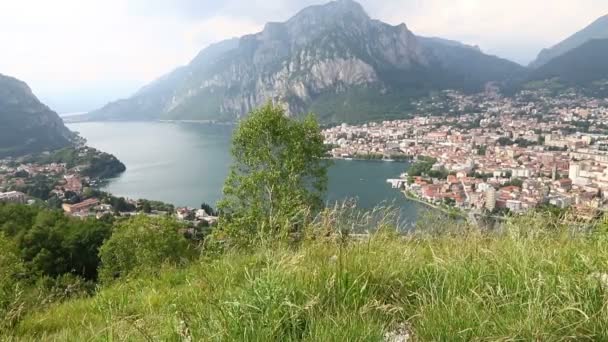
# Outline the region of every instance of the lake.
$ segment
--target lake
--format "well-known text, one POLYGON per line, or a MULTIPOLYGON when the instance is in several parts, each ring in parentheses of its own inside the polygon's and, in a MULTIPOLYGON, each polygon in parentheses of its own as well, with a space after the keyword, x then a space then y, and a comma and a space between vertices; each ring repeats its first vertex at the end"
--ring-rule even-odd
MULTIPOLYGON (((214 204, 221 198, 222 186, 231 163, 230 145, 232 126, 183 123, 142 122, 95 122, 71 124, 67 126, 72 130, 78 132, 87 139, 89 145, 105 152, 113 154, 127 166, 127 171, 117 178, 110 180, 103 190, 117 195, 136 199, 143 198, 162 201, 181 206, 199 207, 202 202, 214 204)), ((389 203, 399 207, 403 218, 410 222, 415 221, 418 205, 405 199, 399 191, 392 189, 386 180, 390 178, 397 178, 410 164, 397 162, 335 160, 330 168, 327 201, 331 203, 356 198, 359 206, 368 209, 383 204, 389 203)))

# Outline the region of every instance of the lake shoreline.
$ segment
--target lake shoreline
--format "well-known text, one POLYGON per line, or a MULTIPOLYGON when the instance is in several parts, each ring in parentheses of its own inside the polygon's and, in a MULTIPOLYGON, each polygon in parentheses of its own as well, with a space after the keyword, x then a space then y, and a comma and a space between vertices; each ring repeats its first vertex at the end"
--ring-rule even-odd
MULTIPOLYGON (((179 207, 199 207, 203 201, 214 206, 223 196, 222 190, 226 176, 233 161, 230 152, 230 147, 233 128, 229 125, 184 123, 174 124, 155 121, 139 122, 121 122, 88 122, 68 125, 71 130, 80 132, 92 147, 113 154, 128 167, 121 176, 108 180, 102 190, 120 197, 150 199, 174 204, 179 207)), ((341 159, 331 159, 328 175, 329 182, 325 202, 332 203, 355 199, 359 208, 367 211, 385 203, 392 203, 401 210, 405 219, 411 222, 416 221, 418 207, 415 203, 406 200, 403 195, 391 188, 385 180, 397 177, 405 171, 409 164, 409 160, 397 160, 393 162, 374 159, 347 160, 341 159)))

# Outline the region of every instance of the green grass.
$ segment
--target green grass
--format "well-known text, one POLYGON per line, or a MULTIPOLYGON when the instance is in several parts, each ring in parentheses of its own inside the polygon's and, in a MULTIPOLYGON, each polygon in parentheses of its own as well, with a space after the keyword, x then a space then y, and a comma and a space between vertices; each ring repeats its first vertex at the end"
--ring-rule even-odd
POLYGON ((13 331, 5 333, 4 339, 31 341, 146 341, 150 340, 235 341, 382 341, 385 333, 404 325, 408 326, 416 340, 425 341, 505 341, 608 340, 608 294, 596 274, 608 273, 608 234, 599 232, 593 234, 571 233, 567 226, 548 224, 545 218, 528 217, 508 224, 502 233, 482 233, 462 225, 403 238, 390 234, 375 234, 370 239, 341 241, 319 239, 306 242, 296 248, 280 244, 271 244, 248 251, 235 251, 213 258, 206 257, 185 268, 163 267, 154 275, 145 272, 98 291, 94 297, 73 300, 27 315, 13 331))

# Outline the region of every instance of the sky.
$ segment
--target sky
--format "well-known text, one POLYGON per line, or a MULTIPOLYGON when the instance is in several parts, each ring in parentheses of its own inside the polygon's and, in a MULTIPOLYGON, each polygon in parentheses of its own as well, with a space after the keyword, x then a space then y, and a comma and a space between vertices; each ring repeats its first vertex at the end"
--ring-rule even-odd
MULTIPOLYGON (((267 21, 284 21, 306 6, 328 2, 323 0, 45 0, 0 0, 0 73, 16 77, 27 82, 42 101, 60 113, 88 111, 101 106, 109 101, 129 96, 142 86, 181 65, 187 64, 199 51, 211 43, 261 30, 267 21)), ((452 39, 479 46, 484 52, 525 64, 533 60, 542 48, 552 46, 608 12, 608 0, 359 0, 372 17, 393 24, 405 23, 415 34, 452 39)))

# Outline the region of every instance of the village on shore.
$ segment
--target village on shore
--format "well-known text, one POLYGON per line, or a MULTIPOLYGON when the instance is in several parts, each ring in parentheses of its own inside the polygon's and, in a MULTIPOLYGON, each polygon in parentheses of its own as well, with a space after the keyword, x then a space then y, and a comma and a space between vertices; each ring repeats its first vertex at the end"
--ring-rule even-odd
POLYGON ((66 215, 83 219, 87 218, 126 217, 136 215, 161 216, 172 216, 195 227, 208 227, 216 224, 218 219, 214 209, 207 205, 198 208, 182 207, 176 208, 171 204, 143 199, 137 200, 119 197, 98 190, 100 184, 110 178, 117 176, 124 170, 124 166, 115 157, 86 146, 81 141, 74 146, 54 153, 43 153, 42 155, 0 159, 0 203, 10 203, 40 205, 63 210, 66 215))
POLYGON ((443 205, 478 213, 521 213, 544 206, 564 209, 572 207, 578 216, 592 218, 607 207, 608 173, 608 100, 587 97, 574 90, 557 95, 546 89, 532 89, 520 92, 515 97, 503 97, 491 86, 483 94, 467 95, 452 91, 440 92, 430 99, 416 102, 416 114, 407 119, 357 125, 344 124, 323 130, 325 142, 332 147, 330 154, 332 158, 393 160, 408 159, 415 161, 407 172, 388 181, 408 196, 433 205, 443 205))
MULTIPOLYGON (((546 88, 524 90, 512 97, 502 96, 490 85, 485 92, 471 95, 446 90, 414 103, 416 113, 405 119, 353 125, 344 124, 322 130, 331 158, 353 159, 410 160, 414 163, 403 174, 387 181, 411 198, 433 205, 440 205, 480 214, 524 213, 529 210, 545 206, 563 209, 571 208, 582 217, 594 218, 608 206, 608 100, 592 98, 573 90, 556 95, 546 88)), ((86 146, 81 140, 72 148, 31 158, 7 159, 0 160, 0 202, 29 203, 43 202, 48 206, 63 210, 68 215, 78 217, 126 216, 139 213, 149 215, 171 215, 195 225, 214 225, 218 215, 210 208, 176 208, 172 205, 153 201, 118 198, 98 190, 100 183, 121 173, 125 167, 114 157, 86 146)))

